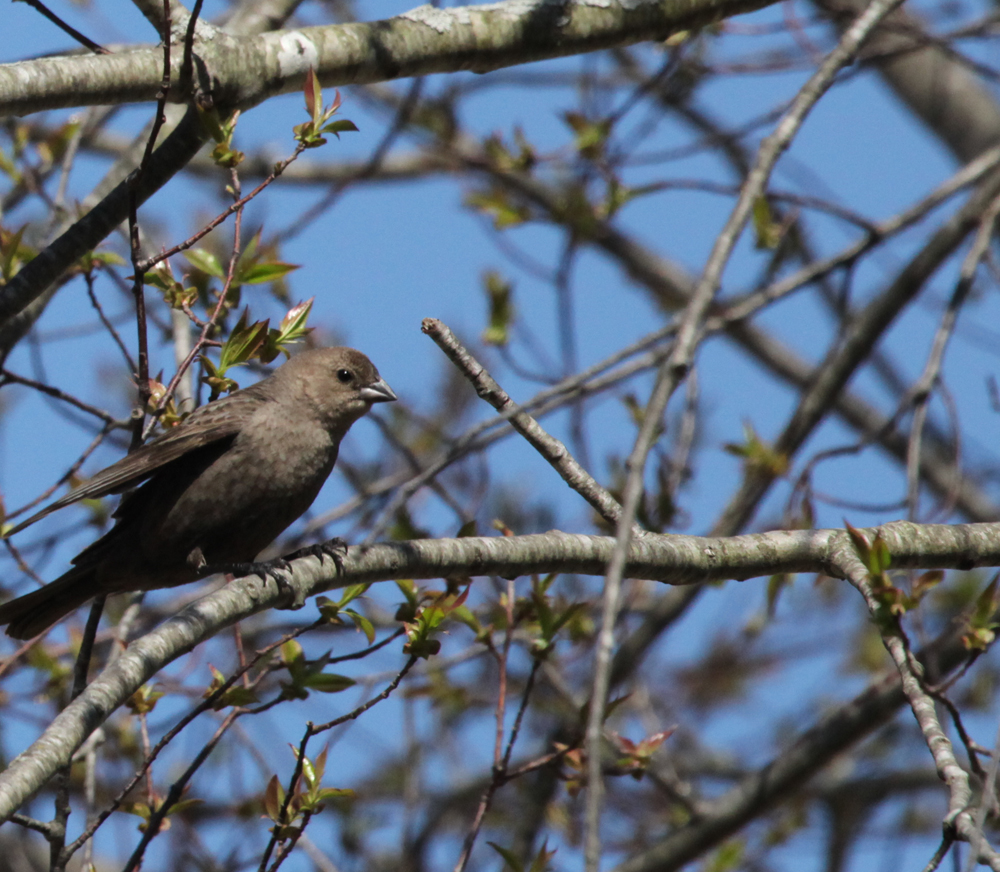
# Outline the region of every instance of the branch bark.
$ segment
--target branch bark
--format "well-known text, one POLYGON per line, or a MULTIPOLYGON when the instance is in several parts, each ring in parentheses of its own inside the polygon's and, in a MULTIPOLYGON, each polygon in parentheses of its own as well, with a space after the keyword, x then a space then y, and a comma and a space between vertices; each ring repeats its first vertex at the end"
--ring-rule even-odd
MULTIPOLYGON (((119 706, 162 668, 228 626, 267 609, 301 603, 314 594, 356 583, 384 581, 402 577, 419 579, 484 575, 516 576, 554 572, 604 575, 615 546, 614 538, 551 532, 547 534, 411 541, 348 549, 342 572, 312 556, 295 560, 285 586, 253 576, 235 581, 201 599, 135 642, 51 722, 42 735, 0 774, 0 821, 6 820, 45 783, 119 706)), ((837 573, 838 556, 851 546, 844 530, 790 531, 780 531, 726 538, 646 534, 632 541, 625 566, 625 577, 659 580, 678 585, 797 572, 837 573)), ((878 529, 893 559, 893 568, 968 568, 1000 565, 1000 524, 934 525, 894 522, 878 529)), ((872 540, 876 531, 866 531, 872 540)))
MULTIPOLYGON (((195 45, 196 67, 201 89, 222 109, 247 109, 276 94, 301 90, 309 68, 315 69, 324 87, 375 82, 435 73, 467 70, 482 73, 510 66, 651 40, 662 40, 679 31, 694 30, 721 19, 771 5, 771 0, 509 0, 498 3, 440 9, 425 5, 389 19, 277 31, 249 38, 231 36, 220 31, 200 33, 195 45)), ((64 56, 0 65, 0 114, 24 115, 48 109, 155 100, 162 73, 161 50, 148 44, 100 56, 64 56)), ((190 97, 191 82, 173 82, 169 99, 185 103, 190 97)), ((180 68, 182 45, 177 46, 176 68, 180 68)))

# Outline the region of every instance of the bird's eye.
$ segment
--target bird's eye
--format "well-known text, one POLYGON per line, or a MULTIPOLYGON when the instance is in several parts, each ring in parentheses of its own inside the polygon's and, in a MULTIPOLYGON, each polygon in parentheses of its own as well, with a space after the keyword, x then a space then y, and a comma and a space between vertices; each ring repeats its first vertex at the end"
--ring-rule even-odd
POLYGON ((347 369, 339 369, 336 374, 339 381, 345 384, 350 382, 353 378, 351 371, 347 369))

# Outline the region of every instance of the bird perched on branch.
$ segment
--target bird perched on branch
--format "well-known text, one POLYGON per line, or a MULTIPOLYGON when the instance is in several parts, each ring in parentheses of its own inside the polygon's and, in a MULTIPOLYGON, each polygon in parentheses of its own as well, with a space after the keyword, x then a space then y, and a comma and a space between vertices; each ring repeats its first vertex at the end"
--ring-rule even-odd
POLYGON ((30 639, 96 595, 128 591, 149 590, 184 584, 218 572, 260 572, 265 565, 250 562, 309 507, 334 466, 342 436, 375 403, 396 400, 396 396, 366 356, 351 348, 328 348, 301 352, 259 383, 198 408, 176 427, 107 468, 10 531, 10 536, 50 513, 78 501, 126 492, 114 514, 115 527, 75 557, 70 571, 36 591, 0 605, 0 623, 14 639, 30 639))

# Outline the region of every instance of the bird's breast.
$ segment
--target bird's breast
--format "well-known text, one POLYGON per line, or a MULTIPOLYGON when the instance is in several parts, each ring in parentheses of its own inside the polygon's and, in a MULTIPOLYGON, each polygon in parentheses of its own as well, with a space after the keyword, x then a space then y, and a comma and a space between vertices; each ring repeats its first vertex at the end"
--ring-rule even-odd
POLYGON ((194 546, 200 548, 210 563, 251 560, 309 508, 332 469, 339 445, 324 429, 291 419, 280 422, 269 419, 244 429, 229 446, 188 483, 183 484, 177 497, 162 516, 151 515, 142 539, 158 552, 168 549, 171 555, 188 554, 194 546))

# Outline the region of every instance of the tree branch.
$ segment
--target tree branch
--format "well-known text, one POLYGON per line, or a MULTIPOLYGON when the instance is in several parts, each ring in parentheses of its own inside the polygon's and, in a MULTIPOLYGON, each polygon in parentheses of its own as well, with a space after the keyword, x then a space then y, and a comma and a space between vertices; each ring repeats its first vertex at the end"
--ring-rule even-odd
MULTIPOLYGON (((696 29, 721 19, 770 5, 774 0, 632 0, 628 3, 592 0, 511 0, 507 2, 439 9, 426 5, 394 17, 373 22, 330 25, 272 32, 251 38, 238 38, 221 33, 200 33, 195 52, 209 80, 215 104, 228 110, 251 107, 276 94, 302 90, 307 71, 314 67, 324 87, 383 81, 432 73, 471 70, 480 73, 515 65, 652 40, 662 40, 679 31, 696 29)), ((0 65, 0 115, 24 115, 48 109, 155 100, 162 69, 158 48, 137 45, 127 51, 101 56, 64 56, 0 65)), ((169 98, 181 103, 189 98, 187 83, 176 83, 169 98)))
MULTIPOLYGON (((226 627, 259 612, 350 584, 397 579, 487 575, 514 576, 554 572, 604 575, 615 546, 614 538, 552 532, 546 534, 411 541, 348 549, 342 572, 312 556, 293 561, 291 574, 281 588, 270 578, 265 583, 255 576, 237 580, 191 604, 174 617, 135 642, 55 718, 39 739, 0 773, 0 820, 6 820, 43 785, 99 725, 160 669, 226 627)), ((801 572, 837 573, 837 556, 848 544, 842 530, 782 531, 718 539, 652 533, 632 542, 625 565, 624 576, 684 584, 801 572)), ((897 522, 878 528, 892 556, 893 568, 960 568, 1000 565, 1000 524, 931 525, 897 522)))

